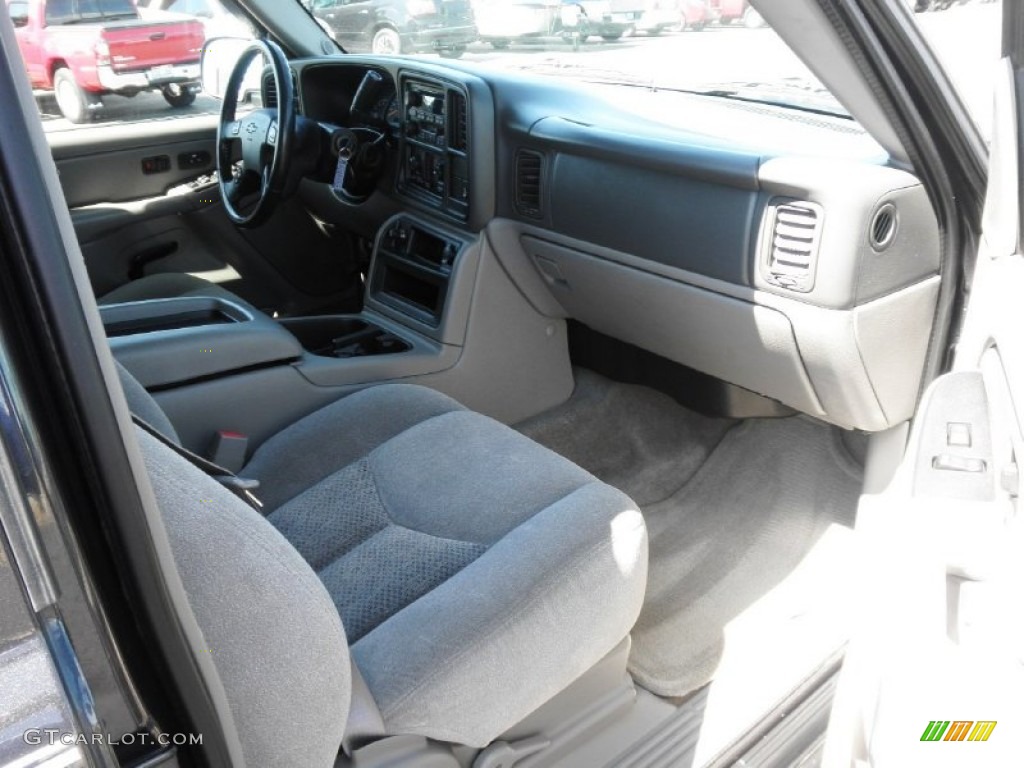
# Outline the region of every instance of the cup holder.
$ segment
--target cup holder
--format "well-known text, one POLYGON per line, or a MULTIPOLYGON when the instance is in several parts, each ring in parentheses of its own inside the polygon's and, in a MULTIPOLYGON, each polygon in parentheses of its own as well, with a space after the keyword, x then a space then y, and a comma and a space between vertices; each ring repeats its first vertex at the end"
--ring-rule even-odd
POLYGON ((400 353, 410 349, 411 345, 396 335, 360 318, 340 316, 285 318, 280 323, 296 337, 305 350, 314 355, 339 358, 348 358, 400 353))

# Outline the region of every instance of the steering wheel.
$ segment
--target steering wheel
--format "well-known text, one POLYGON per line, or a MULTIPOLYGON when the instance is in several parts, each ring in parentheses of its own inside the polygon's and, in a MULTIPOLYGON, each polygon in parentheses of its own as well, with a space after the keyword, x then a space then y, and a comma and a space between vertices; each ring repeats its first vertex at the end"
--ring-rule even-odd
POLYGON ((255 40, 242 54, 231 73, 223 99, 217 134, 217 166, 221 196, 228 216, 237 226, 249 228, 257 226, 266 220, 283 195, 296 142, 296 119, 292 78, 285 55, 277 44, 264 40, 255 40), (258 54, 268 61, 273 73, 277 100, 275 107, 258 109, 236 118, 239 92, 248 69, 258 54), (258 196, 241 211, 239 203, 253 194, 258 196))

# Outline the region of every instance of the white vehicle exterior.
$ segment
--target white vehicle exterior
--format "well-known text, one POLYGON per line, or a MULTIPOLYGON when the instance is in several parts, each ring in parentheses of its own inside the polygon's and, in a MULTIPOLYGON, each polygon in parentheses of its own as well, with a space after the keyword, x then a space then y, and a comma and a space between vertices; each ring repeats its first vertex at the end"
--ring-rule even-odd
POLYGON ((555 34, 558 24, 560 4, 551 0, 477 0, 473 5, 477 26, 481 39, 488 40, 509 40, 519 38, 542 37, 555 34))
POLYGON ((611 17, 613 21, 629 26, 635 32, 655 35, 667 30, 677 30, 681 25, 682 11, 677 0, 611 0, 611 17))

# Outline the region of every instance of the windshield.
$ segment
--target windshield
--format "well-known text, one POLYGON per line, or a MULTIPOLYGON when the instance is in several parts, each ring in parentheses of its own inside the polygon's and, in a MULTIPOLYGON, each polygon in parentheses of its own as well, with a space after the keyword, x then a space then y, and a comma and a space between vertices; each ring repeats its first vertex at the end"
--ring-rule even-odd
MULTIPOLYGON (((738 123, 756 118, 756 110, 783 108, 802 112, 804 125, 828 123, 832 134, 865 135, 843 107, 746 0, 329 0, 291 0, 298 3, 345 52, 453 59, 473 66, 562 79, 614 89, 620 102, 633 102, 646 118, 692 127, 697 119, 687 107, 697 97, 732 107, 738 123), (656 94, 697 94, 674 99, 656 94)), ((987 138, 991 122, 992 84, 999 53, 1000 3, 981 0, 892 0, 912 4, 913 16, 987 138)), ((145 22, 165 24, 191 16, 202 25, 206 37, 254 37, 256 30, 235 3, 218 0, 48 0, 46 24, 96 22, 139 13, 145 22)), ((53 80, 27 63, 47 132, 62 132, 98 122, 124 122, 218 112, 220 101, 200 92, 185 98, 156 89, 104 92, 101 104, 90 96, 88 117, 70 121, 56 100, 53 80)), ((193 63, 197 53, 192 46, 172 58, 193 63)), ((723 131, 722 121, 705 127, 714 134, 723 131)), ((115 66, 130 68, 120 57, 115 66)))
MULTIPOLYGON (((344 51, 458 58, 481 66, 653 90, 686 91, 713 97, 758 102, 852 119, 844 108, 745 0, 450 0, 298 0, 344 51)), ((962 0, 900 0, 909 3, 916 19, 987 135, 991 95, 990 77, 978 75, 998 59, 998 3, 962 0)))
POLYGON ((712 96, 759 101, 847 117, 849 115, 745 0, 583 0, 574 3, 554 0, 362 0, 348 4, 339 0, 299 0, 344 51, 458 58, 484 66, 593 82, 659 90, 682 90, 712 96), (368 8, 402 9, 395 24, 381 27, 365 23, 368 8))

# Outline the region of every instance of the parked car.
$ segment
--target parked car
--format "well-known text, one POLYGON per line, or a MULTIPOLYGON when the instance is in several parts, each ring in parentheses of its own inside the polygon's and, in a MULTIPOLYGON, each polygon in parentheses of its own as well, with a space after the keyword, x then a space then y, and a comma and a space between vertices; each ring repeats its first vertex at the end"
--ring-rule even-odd
POLYGON ((680 30, 702 31, 710 21, 710 12, 708 0, 682 0, 681 7, 681 19, 680 30))
POLYGON ((467 45, 477 39, 478 35, 470 0, 313 0, 307 5, 315 17, 321 21, 334 39, 345 49, 351 51, 369 51, 376 54, 394 54, 435 51, 444 57, 455 58, 463 54, 467 45))
POLYGON ((203 26, 206 39, 218 37, 226 37, 251 38, 255 35, 252 25, 238 14, 231 11, 218 0, 138 0, 137 3, 141 17, 149 19, 172 18, 161 12, 187 15, 196 18, 203 26))
POLYGON ((748 28, 758 28, 766 25, 760 13, 749 4, 748 0, 709 0, 710 19, 724 25, 728 25, 738 21, 748 28))
POLYGON ((682 23, 682 12, 678 0, 611 0, 611 16, 613 20, 626 26, 634 32, 652 35, 657 35, 669 30, 678 30, 682 23))
POLYGON ((611 0, 580 0, 579 2, 567 4, 569 10, 563 10, 563 26, 570 26, 569 20, 571 16, 569 12, 574 7, 578 8, 580 12, 579 30, 579 42, 585 42, 589 36, 599 36, 607 41, 614 41, 634 33, 635 23, 620 16, 616 17, 613 11, 611 0))
POLYGON ((10 0, 8 9, 16 29, 16 39, 31 83, 35 89, 53 90, 62 115, 72 122, 81 123, 100 113, 104 94, 133 96, 142 91, 159 89, 171 107, 184 107, 192 103, 199 88, 200 58, 204 37, 202 24, 195 20, 180 18, 161 20, 141 18, 132 0, 108 0, 102 4, 87 3, 83 0, 10 0))
POLYGON ((556 0, 474 0, 473 9, 480 40, 490 43, 494 48, 501 49, 507 48, 513 41, 537 39, 560 36, 562 31, 561 16, 562 4, 556 0))
POLYGON ((473 7, 480 39, 499 49, 505 49, 514 41, 559 38, 577 48, 590 37, 599 36, 607 40, 616 40, 635 29, 632 21, 616 17, 612 10, 611 0, 581 0, 577 2, 553 2, 549 0, 525 0, 479 0, 473 7))

